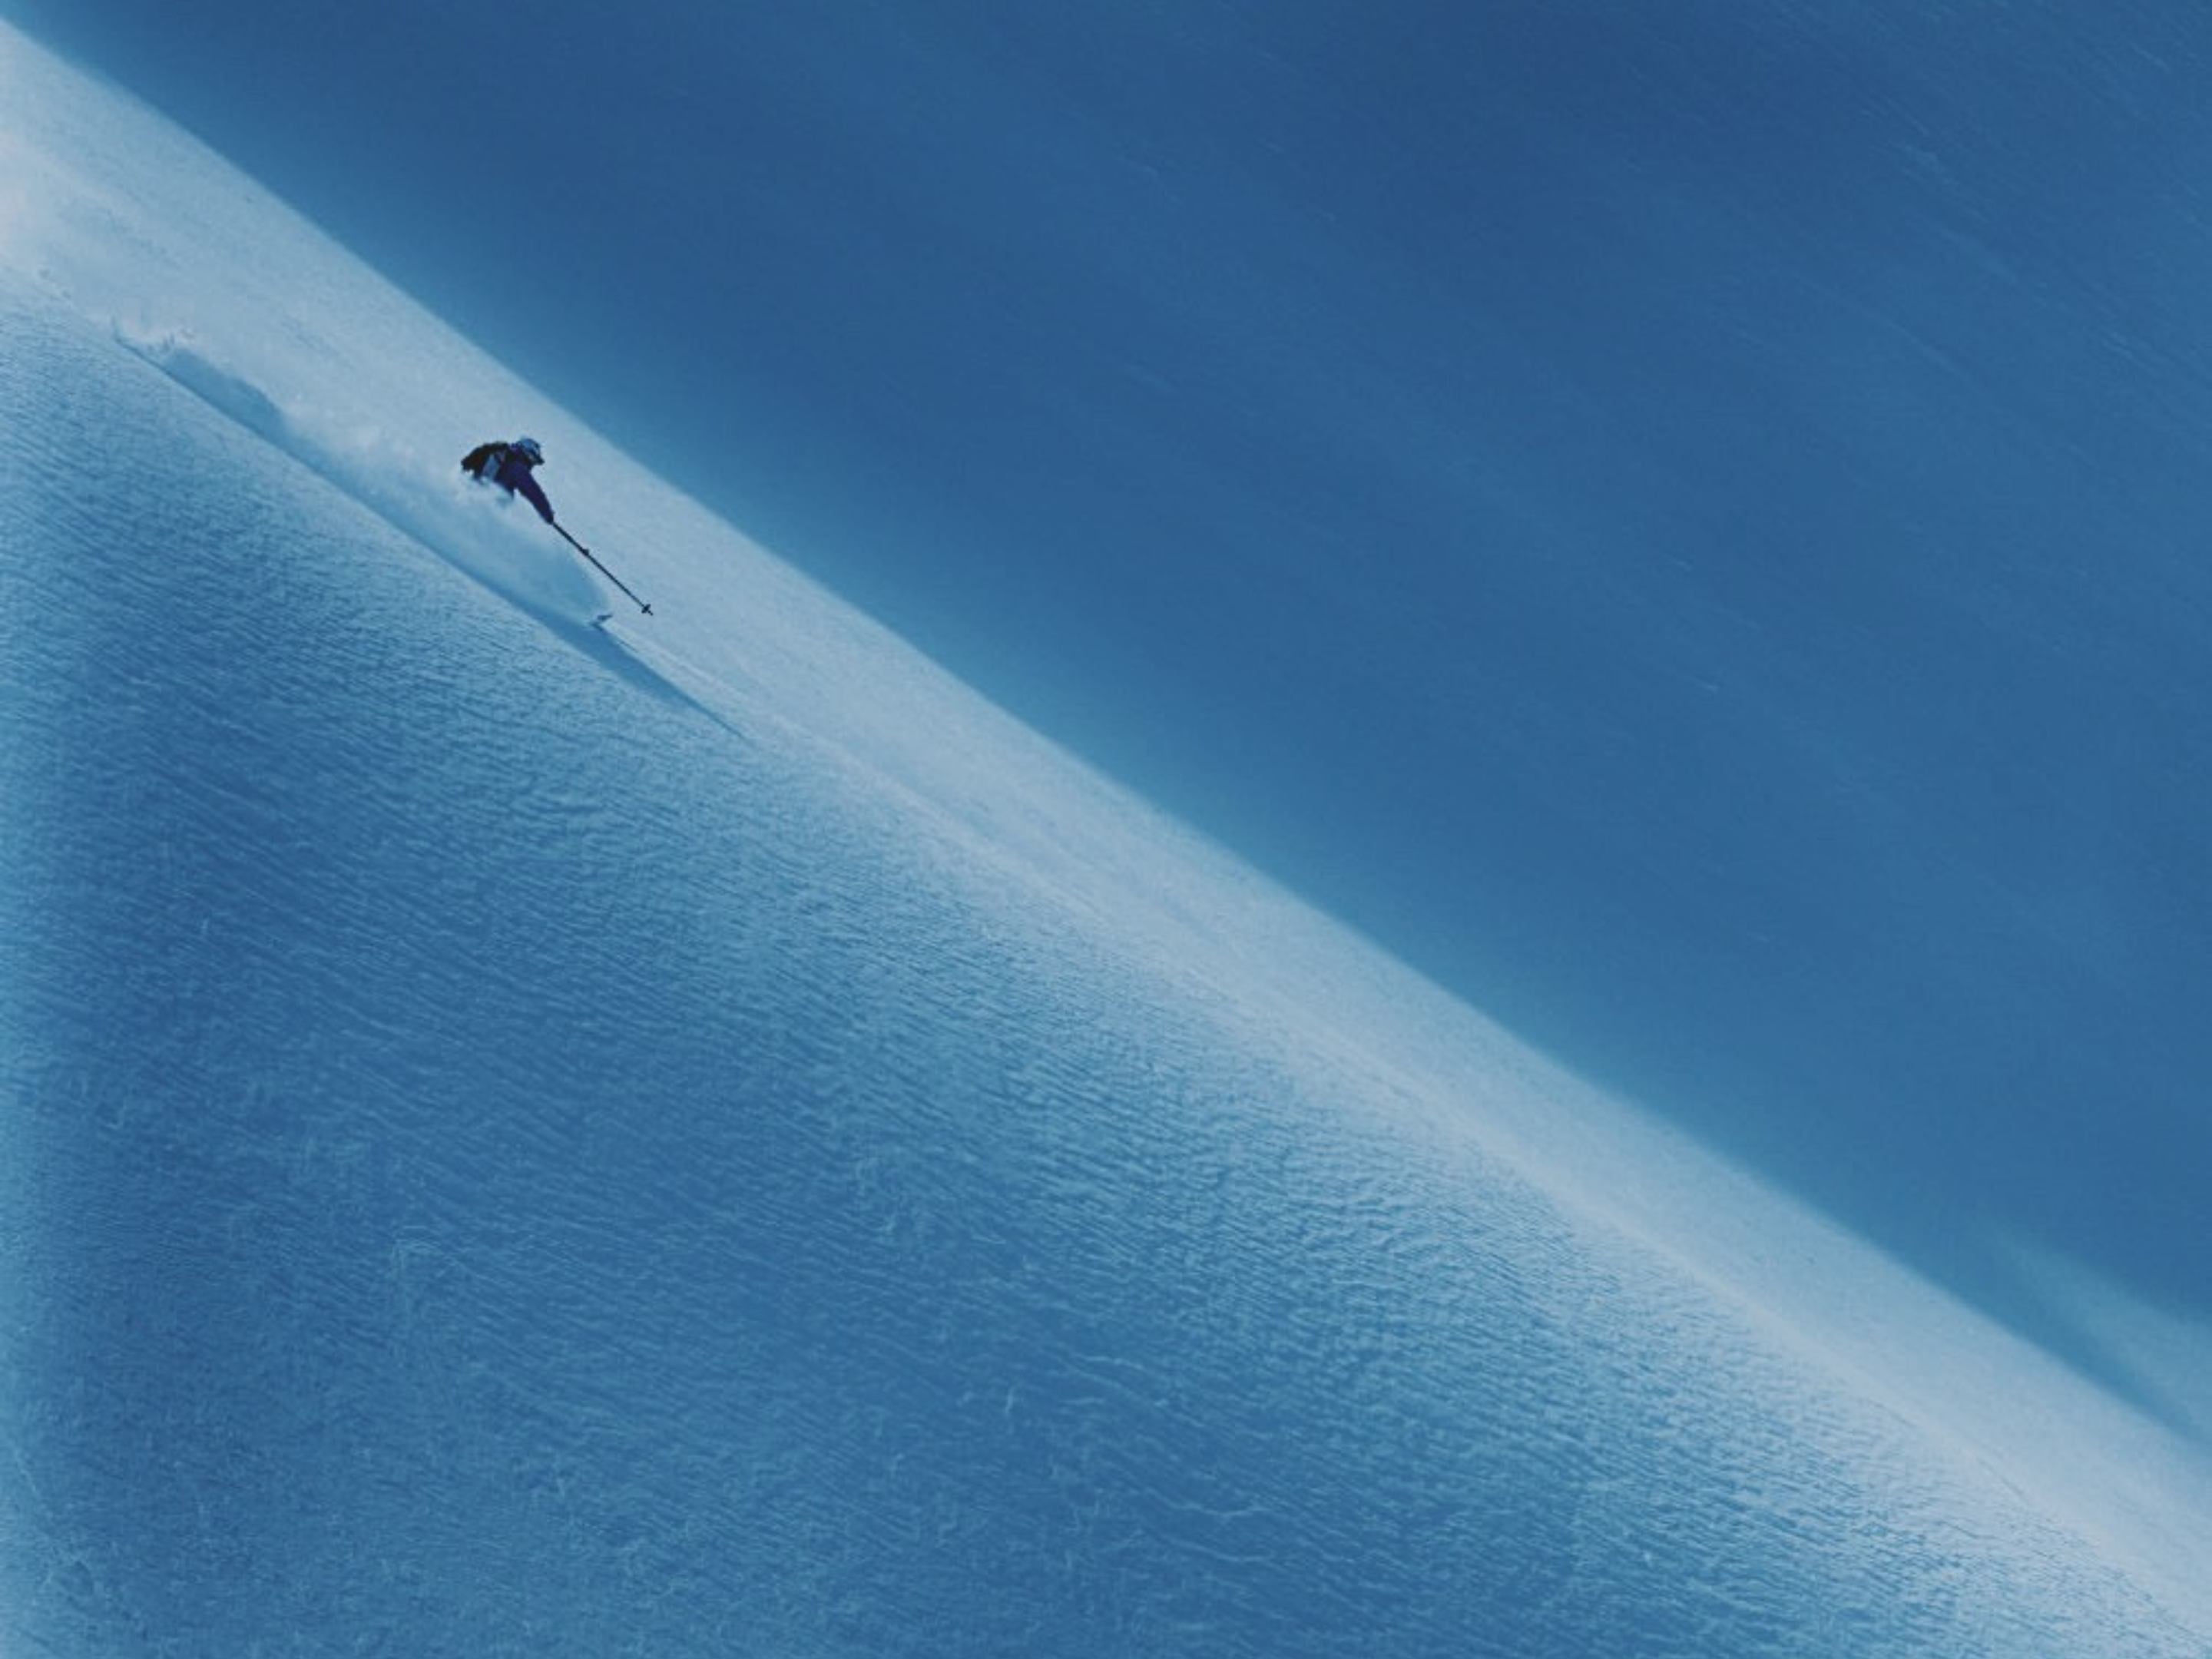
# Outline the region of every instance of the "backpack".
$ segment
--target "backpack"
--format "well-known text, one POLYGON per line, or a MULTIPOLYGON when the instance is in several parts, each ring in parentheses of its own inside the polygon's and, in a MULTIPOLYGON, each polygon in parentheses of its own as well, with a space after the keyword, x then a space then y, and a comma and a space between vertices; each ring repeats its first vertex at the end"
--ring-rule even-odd
POLYGON ((480 481, 489 477, 495 477, 509 451, 509 445, 502 441, 493 441, 480 445, 464 457, 460 464, 463 470, 480 481))

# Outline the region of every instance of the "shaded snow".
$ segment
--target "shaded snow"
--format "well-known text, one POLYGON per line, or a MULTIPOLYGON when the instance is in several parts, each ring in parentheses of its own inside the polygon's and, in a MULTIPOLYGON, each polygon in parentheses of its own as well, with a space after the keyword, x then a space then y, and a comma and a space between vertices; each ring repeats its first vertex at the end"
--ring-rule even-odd
POLYGON ((32 1651, 2197 1655, 2212 1638, 2199 1554, 2212 1504, 2201 1454, 1776 1195, 1577 1080, 1041 741, 597 440, 160 121, 0 30, 8 184, 0 277, 0 580, 6 590, 3 895, 7 1379, 0 1400, 0 1630, 32 1651), (658 612, 592 630, 600 588, 554 538, 459 479, 469 441, 524 426, 545 439, 554 501, 658 612))

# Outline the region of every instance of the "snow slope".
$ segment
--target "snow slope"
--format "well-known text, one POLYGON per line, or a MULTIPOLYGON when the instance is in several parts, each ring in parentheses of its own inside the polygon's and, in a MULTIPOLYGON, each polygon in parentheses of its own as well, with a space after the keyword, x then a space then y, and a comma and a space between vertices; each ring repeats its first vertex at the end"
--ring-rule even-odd
POLYGON ((2212 1498, 2203 1455, 1745 1176, 1607 1099, 1039 740, 545 403, 160 118, 0 29, 0 578, 6 584, 0 1215, 12 1268, 0 1291, 0 1625, 12 1650, 64 1653, 2197 1654, 2212 1640, 2202 1551, 2212 1498), (461 486, 453 460, 475 438, 526 427, 545 441, 556 505, 657 611, 591 628, 607 594, 535 520, 461 486))

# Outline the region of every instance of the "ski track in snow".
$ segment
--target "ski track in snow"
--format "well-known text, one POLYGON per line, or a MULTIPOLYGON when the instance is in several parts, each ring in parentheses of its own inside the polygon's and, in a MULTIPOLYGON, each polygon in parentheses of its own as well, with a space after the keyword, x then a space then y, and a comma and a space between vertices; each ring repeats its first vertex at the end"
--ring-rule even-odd
POLYGON ((64 1652, 2201 1655, 2212 1638, 2191 1534, 2212 1512, 2196 1455, 1783 1201, 1590 1091, 1038 742, 562 419, 543 420, 562 507, 635 528, 638 586, 659 614, 589 628, 600 589, 566 552, 396 433, 526 394, 160 124, 68 76, 0 28, 10 159, 34 164, 0 222, 0 580, 19 624, 4 638, 4 1129, 0 1629, 28 1650, 64 1652), (210 211, 173 229, 157 183, 210 211), (264 256, 251 274, 216 257, 230 238, 264 256))

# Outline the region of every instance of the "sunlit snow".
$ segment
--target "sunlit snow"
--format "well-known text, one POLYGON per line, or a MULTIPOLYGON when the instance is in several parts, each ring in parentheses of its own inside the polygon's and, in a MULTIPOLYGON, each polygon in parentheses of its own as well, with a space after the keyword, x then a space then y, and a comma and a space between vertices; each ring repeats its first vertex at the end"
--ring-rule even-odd
POLYGON ((1032 734, 542 398, 159 117, 0 27, 0 566, 6 592, 0 1216, 11 1267, 0 1291, 0 1632, 25 1653, 2202 1655, 2212 1641, 2212 1481, 2201 1448, 1937 1293, 1838 1229, 1576 1078, 1032 734), (470 443, 530 429, 562 519, 655 606, 638 617, 532 517, 460 477, 470 443))

